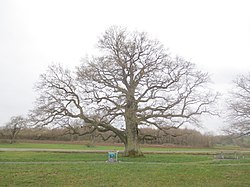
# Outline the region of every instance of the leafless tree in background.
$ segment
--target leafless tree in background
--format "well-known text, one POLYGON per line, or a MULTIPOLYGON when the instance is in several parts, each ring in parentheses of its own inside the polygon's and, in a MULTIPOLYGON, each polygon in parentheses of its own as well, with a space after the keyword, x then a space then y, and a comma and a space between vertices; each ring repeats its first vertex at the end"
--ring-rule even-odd
POLYGON ((112 131, 125 144, 125 156, 141 156, 142 154, 139 145, 139 126, 152 126, 164 131, 169 128, 178 128, 186 123, 198 124, 198 116, 204 113, 212 113, 210 106, 216 99, 217 95, 211 92, 206 85, 209 81, 208 74, 196 70, 194 64, 190 63, 179 57, 171 58, 161 44, 156 40, 150 40, 146 33, 133 32, 129 32, 125 29, 117 27, 112 27, 103 34, 98 43, 98 47, 101 51, 101 55, 90 59, 85 59, 82 65, 78 67, 75 73, 56 65, 51 66, 45 74, 41 75, 41 78, 37 85, 37 89, 40 93, 40 97, 37 100, 37 105, 31 116, 37 123, 45 125, 50 123, 70 126, 70 120, 75 119, 79 119, 83 121, 84 126, 89 128, 90 133, 96 131, 103 132, 112 131))
POLYGON ((10 121, 6 124, 5 129, 6 130, 10 133, 10 143, 12 144, 15 140, 16 137, 22 128, 23 128, 27 125, 27 121, 24 117, 20 116, 14 116, 12 117, 11 117, 10 121))
POLYGON ((230 92, 230 98, 228 101, 228 110, 229 108, 228 120, 229 126, 225 128, 225 131, 231 134, 239 136, 248 135, 250 134, 250 74, 246 75, 239 75, 234 81, 234 87, 232 92, 230 92))

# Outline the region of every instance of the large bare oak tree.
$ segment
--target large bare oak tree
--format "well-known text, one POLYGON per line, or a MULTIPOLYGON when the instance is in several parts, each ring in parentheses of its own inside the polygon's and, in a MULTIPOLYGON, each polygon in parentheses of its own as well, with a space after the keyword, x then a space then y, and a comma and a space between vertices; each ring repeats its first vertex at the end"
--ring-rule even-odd
POLYGON ((117 27, 110 27, 100 38, 98 42, 98 47, 100 50, 100 55, 89 59, 84 59, 82 65, 77 68, 75 73, 63 68, 59 65, 53 65, 48 69, 47 73, 41 75, 41 78, 37 85, 37 89, 40 93, 35 111, 33 109, 32 118, 39 124, 44 124, 55 123, 63 125, 67 125, 76 131, 70 124, 72 118, 82 121, 82 126, 89 129, 89 133, 97 131, 101 132, 112 131, 125 144, 125 156, 141 156, 142 154, 139 145, 139 134, 140 126, 152 126, 160 129, 164 131, 165 127, 172 128, 177 128, 186 123, 197 123, 197 117, 204 113, 211 113, 210 105, 215 101, 216 97, 208 88, 209 77, 207 73, 196 70, 195 65, 179 57, 171 58, 161 43, 156 40, 151 40, 146 33, 134 32, 129 32, 125 29, 117 27))
POLYGON ((250 133, 250 74, 246 74, 248 75, 240 75, 233 81, 234 85, 233 91, 230 92, 230 97, 227 102, 229 111, 228 116, 228 122, 229 124, 224 130, 230 134, 232 134, 238 136, 249 135, 250 133))

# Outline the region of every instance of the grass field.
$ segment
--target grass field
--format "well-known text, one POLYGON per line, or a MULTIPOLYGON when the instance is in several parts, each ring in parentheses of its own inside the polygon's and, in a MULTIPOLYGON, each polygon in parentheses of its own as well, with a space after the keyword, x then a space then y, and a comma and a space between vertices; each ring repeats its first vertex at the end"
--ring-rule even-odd
MULTIPOLYGON (((111 145, 103 145, 87 146, 83 144, 79 144, 53 143, 17 143, 13 144, 5 143, 0 143, 0 148, 29 148, 48 149, 57 149, 76 150, 120 150, 120 151, 124 150, 124 146, 122 145, 115 145, 117 144, 111 145)), ((146 146, 142 146, 142 150, 145 151, 188 151, 207 152, 217 152, 223 150, 237 150, 240 148, 236 147, 227 147, 207 148, 195 148, 175 147, 167 147, 155 146, 150 147, 146 146)), ((250 151, 250 148, 245 150, 250 151)))
MULTIPOLYGON (((68 153, 46 152, 0 152, 0 186, 92 186, 96 187, 125 186, 162 186, 240 186, 250 186, 250 154, 246 154, 244 159, 234 160, 216 160, 212 155, 172 154, 147 154, 142 158, 128 158, 119 156, 119 163, 107 163, 107 154, 103 153, 68 153)), ((28 148, 48 148, 57 148, 61 149, 65 146, 69 149, 79 149, 74 145, 45 145, 30 144, 28 148)), ((27 148, 24 144, 16 144, 12 145, 6 144, 0 144, 0 147, 12 147, 27 148)), ((115 149, 113 146, 98 146, 94 149, 109 150, 115 149)), ((83 149, 88 149, 83 146, 80 147, 83 149)))

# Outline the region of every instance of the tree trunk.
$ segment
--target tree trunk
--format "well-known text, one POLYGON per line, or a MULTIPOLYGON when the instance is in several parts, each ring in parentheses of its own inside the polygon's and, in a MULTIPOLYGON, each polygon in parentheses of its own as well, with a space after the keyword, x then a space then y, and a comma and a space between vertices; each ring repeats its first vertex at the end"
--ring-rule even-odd
MULTIPOLYGON (((126 133, 125 150, 124 155, 130 157, 138 157, 143 156, 143 154, 140 149, 139 145, 138 130, 138 122, 136 114, 136 112, 138 108, 137 103, 134 96, 135 91, 135 87, 128 91, 127 100, 127 104, 125 109, 125 113, 124 118, 125 116, 126 129, 126 133)), ((132 85, 132 84, 133 83, 129 84, 132 85)))
POLYGON ((135 122, 127 121, 126 119, 126 136, 125 149, 124 156, 131 157, 138 157, 143 156, 143 152, 142 154, 139 144, 138 133, 138 128, 136 123, 135 122))
POLYGON ((13 144, 15 140, 16 136, 18 132, 18 130, 17 132, 14 128, 14 130, 11 134, 10 144, 13 144))

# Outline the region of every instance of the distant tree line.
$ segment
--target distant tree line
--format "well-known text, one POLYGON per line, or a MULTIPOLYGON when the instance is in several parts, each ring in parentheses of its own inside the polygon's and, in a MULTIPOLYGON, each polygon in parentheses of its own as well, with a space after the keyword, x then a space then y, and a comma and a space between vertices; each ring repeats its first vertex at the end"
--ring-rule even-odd
MULTIPOLYGON (((246 136, 237 138, 227 135, 220 135, 218 136, 210 134, 203 134, 196 130, 190 129, 171 129, 168 134, 164 133, 158 129, 146 128, 141 128, 139 133, 140 135, 140 144, 159 145, 170 146, 193 147, 212 147, 216 145, 237 145, 243 147, 250 147, 250 137, 246 136)), ((49 128, 45 127, 41 128, 33 128, 23 127, 19 132, 14 141, 34 140, 38 140, 43 141, 43 140, 52 141, 62 141, 73 142, 78 141, 89 146, 93 146, 96 144, 104 142, 111 144, 116 143, 122 143, 119 138, 110 132, 106 132, 101 134, 96 132, 91 134, 84 134, 84 129, 80 132, 85 135, 82 135, 79 133, 75 133, 69 132, 69 130, 65 128, 49 128)), ((0 130, 0 141, 13 143, 13 139, 12 132, 9 128, 3 127, 0 130)))

